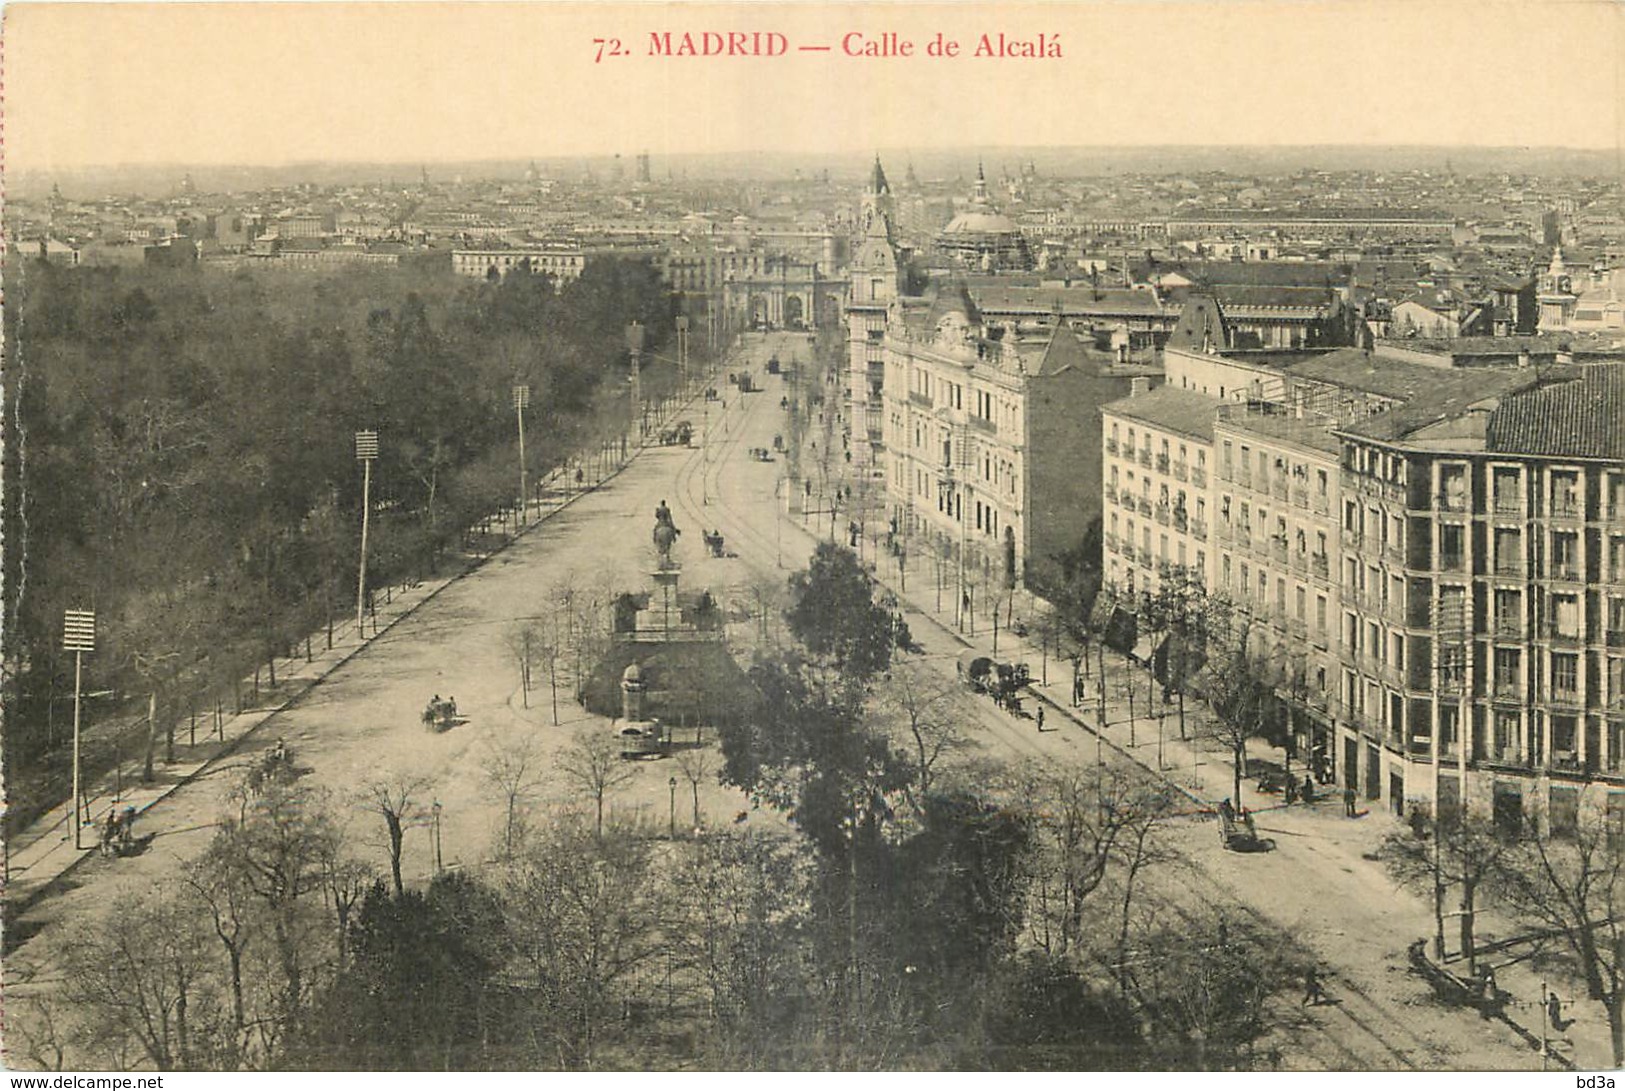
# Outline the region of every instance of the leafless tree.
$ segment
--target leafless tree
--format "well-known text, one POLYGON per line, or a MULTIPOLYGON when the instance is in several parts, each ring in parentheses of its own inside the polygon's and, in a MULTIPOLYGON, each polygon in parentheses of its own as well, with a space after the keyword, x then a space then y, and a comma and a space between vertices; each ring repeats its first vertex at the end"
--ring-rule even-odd
POLYGON ((609 733, 589 728, 577 733, 573 742, 559 757, 558 769, 572 784, 593 800, 595 808, 595 835, 602 838, 605 801, 619 788, 636 777, 636 768, 621 758, 619 741, 609 733))
POLYGON ((365 806, 384 820, 388 840, 393 886, 398 897, 404 892, 401 862, 405 827, 422 820, 425 813, 420 799, 430 786, 428 778, 400 775, 390 778, 373 780, 366 785, 364 792, 365 806))
POLYGON ((1501 861, 1497 883, 1502 903, 1532 925, 1546 929, 1567 948, 1587 986, 1588 996, 1602 1004, 1609 1024, 1614 1066, 1625 1067, 1625 836, 1603 816, 1584 814, 1574 829, 1553 831, 1532 826, 1501 861))
POLYGON ((958 692, 943 685, 940 675, 913 664, 898 663, 880 686, 879 711, 892 726, 894 738, 901 741, 913 775, 905 794, 915 811, 922 815, 928 806, 937 768, 942 759, 967 745, 961 722, 958 692))
POLYGON ((691 787, 693 806, 693 828, 698 829, 701 824, 699 790, 700 784, 709 777, 713 779, 718 767, 717 756, 709 750, 700 746, 678 751, 675 756, 676 763, 691 787))
POLYGON ((312 983, 309 969, 323 962, 329 931, 318 900, 310 897, 323 891, 325 866, 339 851, 340 833, 327 812, 325 793, 299 782, 272 778, 256 793, 243 793, 244 802, 239 814, 223 820, 198 866, 212 876, 208 882, 237 883, 246 889, 264 915, 271 938, 271 958, 282 979, 273 1017, 256 1022, 266 1055, 273 1052, 277 1036, 294 1018, 312 983))
POLYGON ((516 842, 522 835, 523 807, 539 784, 536 753, 530 739, 523 738, 507 746, 492 742, 482 764, 485 779, 501 793, 505 804, 504 857, 513 855, 516 842))
POLYGON ((11 1053, 24 1057, 40 1070, 61 1071, 64 1064, 67 1042, 75 1035, 58 1011, 57 1004, 46 997, 31 996, 20 1002, 14 1001, 7 1022, 8 1036, 11 1040, 11 1053))
POLYGON ((653 961, 663 949, 664 893, 651 877, 646 846, 630 838, 586 835, 571 823, 552 828, 528 846, 506 871, 503 894, 518 963, 534 987, 533 995, 548 1016, 538 1021, 551 1062, 568 1069, 593 1069, 604 1028, 638 981, 638 972, 653 961))
POLYGON ((71 942, 64 951, 64 998, 84 1010, 100 1034, 133 1042, 156 1069, 168 1071, 206 1067, 212 1054, 211 969, 201 920, 177 899, 175 890, 162 888, 125 901, 71 942))
POLYGON ((519 667, 523 707, 528 709, 528 694, 531 683, 531 672, 540 660, 539 652, 540 634, 534 621, 524 621, 515 625, 505 636, 504 643, 519 667))
POLYGON ((1512 843, 1483 818, 1448 814, 1438 827, 1431 821, 1415 821, 1414 831, 1395 831, 1386 837, 1378 853, 1390 876, 1400 885, 1419 892, 1432 893, 1436 882, 1458 889, 1460 910, 1459 923, 1461 948, 1467 958, 1469 974, 1477 972, 1475 925, 1479 894, 1494 883, 1512 843))
POLYGON ((1032 768, 1021 771, 1014 787, 1031 808, 1037 840, 1030 886, 1032 940, 1045 950, 1063 957, 1078 947, 1088 934, 1086 906, 1116 864, 1125 866, 1125 907, 1133 895, 1133 877, 1154 858, 1149 851, 1154 828, 1168 817, 1169 799, 1166 786, 1140 767, 1125 762, 1102 765, 1032 768))

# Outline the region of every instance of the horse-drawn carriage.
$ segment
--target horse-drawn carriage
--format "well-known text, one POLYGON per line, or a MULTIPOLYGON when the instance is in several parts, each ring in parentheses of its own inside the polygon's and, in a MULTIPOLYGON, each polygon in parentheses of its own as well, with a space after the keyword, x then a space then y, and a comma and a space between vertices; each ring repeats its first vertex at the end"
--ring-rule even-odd
POLYGON ((989 694, 1000 707, 1018 714, 1021 710, 1020 690, 1028 686, 1031 680, 1028 666, 1024 663, 998 662, 976 651, 972 650, 961 654, 957 666, 958 677, 976 692, 989 694))
POLYGON ((1254 852, 1267 851, 1271 846, 1271 842, 1259 837, 1251 813, 1244 809, 1237 812, 1226 798, 1219 806, 1218 813, 1220 823, 1219 834, 1223 847, 1234 852, 1254 852))
POLYGON ((702 538, 704 543, 712 557, 721 558, 726 556, 724 536, 719 529, 715 531, 703 531, 702 538))
POLYGON ((427 729, 438 733, 446 731, 462 722, 458 716, 455 698, 442 699, 436 694, 428 704, 421 715, 421 721, 427 729))
POLYGON ((661 432, 660 441, 662 445, 670 446, 675 445, 686 446, 691 443, 693 434, 692 422, 685 420, 679 420, 661 432))
POLYGON ((767 448, 761 447, 754 447, 749 449, 750 456, 754 460, 762 462, 772 462, 773 458, 772 454, 767 448))
POLYGON ((1447 1003, 1474 1008, 1486 1019, 1501 1014, 1511 995, 1498 987, 1493 974, 1487 967, 1475 978, 1464 978, 1433 962, 1426 956, 1426 939, 1418 939, 1408 947, 1409 970, 1427 982, 1439 999, 1447 1003))

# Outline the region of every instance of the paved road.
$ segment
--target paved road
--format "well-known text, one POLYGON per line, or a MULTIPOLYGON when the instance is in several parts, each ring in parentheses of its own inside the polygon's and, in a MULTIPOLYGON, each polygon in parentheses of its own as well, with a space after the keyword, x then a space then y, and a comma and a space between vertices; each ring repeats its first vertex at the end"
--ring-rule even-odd
MULTIPOLYGON (((762 369, 769 355, 808 357, 805 337, 752 338, 730 370, 751 370, 764 391, 746 396, 717 384, 726 402, 692 407, 687 415, 704 431, 699 449, 649 449, 608 488, 587 497, 468 577, 456 582, 330 676, 239 755, 250 761, 282 735, 347 818, 355 851, 381 865, 385 862, 381 823, 360 806, 359 791, 371 780, 428 775, 424 798, 442 801, 446 863, 486 858, 502 811, 480 768, 490 750, 529 744, 545 756, 567 744, 576 729, 606 727, 561 698, 562 726, 553 726, 545 687, 533 691, 526 709, 503 638, 519 617, 546 614, 553 590, 566 584, 589 593, 644 586, 655 559, 648 535, 656 502, 668 500, 684 533, 676 550, 686 588, 710 587, 722 603, 745 609, 804 563, 817 538, 797 518, 781 519, 776 490, 785 463, 756 461, 747 454, 787 431, 779 403, 785 385, 762 369), (425 700, 434 693, 454 697, 471 722, 445 734, 428 734, 417 721, 425 700), (706 557, 701 538, 704 529, 721 529, 735 558, 706 557)), ((1193 821, 1177 832, 1197 866, 1183 876, 1192 904, 1225 904, 1283 927, 1334 969, 1331 990, 1341 1003, 1306 1016, 1291 1033, 1286 1065, 1297 1068, 1538 1068, 1506 1028, 1435 1006, 1394 961, 1409 938, 1429 930, 1427 907, 1391 888, 1366 854, 1381 831, 1376 824, 1342 823, 1328 807, 1260 815, 1260 832, 1279 842, 1275 853, 1243 857, 1219 851, 1210 823, 1193 821)), ((11 996, 50 988, 52 953, 65 927, 167 877, 205 846, 241 761, 216 769, 162 802, 146 820, 161 833, 151 853, 136 859, 93 862, 76 875, 76 887, 40 902, 24 925, 39 932, 7 961, 11 996)), ((1009 717, 983 699, 961 703, 982 754, 1000 760, 1093 761, 1097 740, 1052 705, 1048 731, 1038 734, 1031 720, 1009 717)), ((617 816, 664 830, 670 811, 667 763, 649 763, 615 803, 617 816)), ((918 607, 908 617, 928 663, 953 687, 954 661, 965 640, 918 607)), ((421 828, 408 835, 404 862, 408 876, 422 878, 433 869, 430 840, 421 828)), ((716 788, 701 798, 706 821, 730 818, 745 805, 738 795, 716 788)), ((576 807, 575 793, 555 778, 543 789, 542 808, 576 807)), ((730 632, 738 640, 751 639, 752 622, 730 632)), ((751 824, 776 823, 766 812, 751 812, 751 824)))

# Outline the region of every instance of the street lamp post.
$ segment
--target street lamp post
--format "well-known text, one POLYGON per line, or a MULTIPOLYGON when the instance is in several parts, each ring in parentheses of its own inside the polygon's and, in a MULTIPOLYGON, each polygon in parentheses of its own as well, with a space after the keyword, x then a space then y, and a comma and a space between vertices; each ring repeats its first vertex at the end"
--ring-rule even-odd
POLYGON ((82 807, 81 762, 82 659, 85 652, 95 651, 95 616, 93 611, 67 610, 64 615, 64 630, 63 649, 74 653, 75 668, 73 735, 72 793, 72 826, 75 849, 81 849, 82 807))
POLYGON ((370 492, 371 464, 379 455, 378 436, 376 431, 368 430, 355 433, 355 456, 364 465, 363 517, 359 556, 357 618, 358 638, 364 636, 363 628, 366 604, 366 582, 367 548, 370 519, 370 492))
POLYGON ((512 389, 512 400, 516 413, 518 428, 520 490, 519 494, 520 514, 520 527, 525 526, 528 522, 527 468, 526 464, 525 449, 524 411, 529 405, 531 387, 527 384, 515 384, 512 389))
POLYGON ((675 794, 677 786, 677 778, 673 775, 668 780, 670 801, 669 806, 669 837, 675 839, 675 794))
POLYGON ((679 388, 687 397, 689 384, 688 345, 688 338, 690 321, 687 315, 679 315, 675 321, 678 343, 679 373, 680 377, 679 388))

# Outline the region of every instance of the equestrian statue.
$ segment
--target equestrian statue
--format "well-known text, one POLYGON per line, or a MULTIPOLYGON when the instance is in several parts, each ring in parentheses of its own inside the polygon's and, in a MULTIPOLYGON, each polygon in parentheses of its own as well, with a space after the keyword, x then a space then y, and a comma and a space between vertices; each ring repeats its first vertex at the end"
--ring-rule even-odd
POLYGON ((671 512, 663 498, 655 511, 655 524, 652 534, 653 543, 659 555, 659 567, 663 570, 672 568, 671 550, 681 532, 675 526, 671 512))

